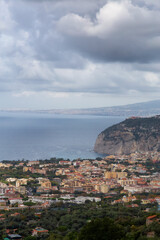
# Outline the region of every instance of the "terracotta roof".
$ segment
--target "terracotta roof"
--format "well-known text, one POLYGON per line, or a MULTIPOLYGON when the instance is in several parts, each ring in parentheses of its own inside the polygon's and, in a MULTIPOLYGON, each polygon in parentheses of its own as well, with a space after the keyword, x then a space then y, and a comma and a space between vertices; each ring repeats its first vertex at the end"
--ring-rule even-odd
POLYGON ((146 218, 150 220, 153 219, 157 217, 157 215, 153 215, 146 218))

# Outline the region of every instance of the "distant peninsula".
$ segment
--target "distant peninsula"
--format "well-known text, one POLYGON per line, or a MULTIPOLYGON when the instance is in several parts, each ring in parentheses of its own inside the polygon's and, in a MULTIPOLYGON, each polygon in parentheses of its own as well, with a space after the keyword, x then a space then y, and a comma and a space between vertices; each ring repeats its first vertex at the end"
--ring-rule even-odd
POLYGON ((100 116, 113 116, 115 117, 120 116, 124 117, 139 116, 147 117, 150 116, 159 115, 160 113, 160 100, 155 100, 153 101, 152 101, 137 103, 125 105, 118 106, 104 107, 94 108, 64 109, 35 109, 37 110, 29 109, 0 109, 0 112, 13 112, 17 113, 21 112, 26 113, 38 113, 62 115, 81 115, 100 116))
POLYGON ((101 132, 97 138, 94 148, 94 151, 101 154, 114 154, 116 155, 129 154, 137 152, 141 153, 152 152, 160 152, 160 115, 156 115, 158 116, 151 117, 147 117, 143 118, 139 117, 131 117, 120 123, 112 126, 101 132))

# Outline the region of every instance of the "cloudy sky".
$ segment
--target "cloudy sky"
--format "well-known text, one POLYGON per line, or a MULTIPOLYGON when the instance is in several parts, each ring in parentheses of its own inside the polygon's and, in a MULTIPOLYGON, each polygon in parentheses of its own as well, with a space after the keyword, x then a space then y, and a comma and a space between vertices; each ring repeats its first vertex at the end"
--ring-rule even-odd
POLYGON ((160 87, 160 1, 145 0, 50 0, 0 0, 0 109, 11 108, 49 109, 52 108, 77 108, 111 106, 116 105, 159 99, 160 87))

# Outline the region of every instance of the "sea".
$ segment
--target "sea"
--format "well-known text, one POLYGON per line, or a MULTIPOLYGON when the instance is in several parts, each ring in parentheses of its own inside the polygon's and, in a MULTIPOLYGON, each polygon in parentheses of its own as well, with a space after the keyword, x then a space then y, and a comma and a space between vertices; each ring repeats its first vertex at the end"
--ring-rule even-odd
POLYGON ((102 157, 102 155, 95 153, 93 150, 96 139, 99 133, 108 127, 124 120, 124 117, 103 116, 59 115, 44 113, 30 113, 0 112, 0 161, 5 160, 34 160, 55 158, 61 158, 73 160, 74 159, 94 159, 98 157, 102 157))

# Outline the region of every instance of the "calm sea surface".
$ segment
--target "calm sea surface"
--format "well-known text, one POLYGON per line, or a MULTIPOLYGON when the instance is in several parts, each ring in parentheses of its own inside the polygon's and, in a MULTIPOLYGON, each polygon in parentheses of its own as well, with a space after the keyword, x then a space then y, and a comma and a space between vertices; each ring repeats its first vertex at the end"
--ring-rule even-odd
POLYGON ((54 157, 68 159, 68 158, 72 160, 78 158, 94 158, 101 156, 93 152, 93 149, 96 138, 101 131, 110 126, 123 120, 125 118, 119 117, 107 117, 85 116, 64 116, 47 114, 19 113, 10 113, 0 112, 0 160, 9 160, 28 159, 32 160, 41 159, 47 159, 54 157))

